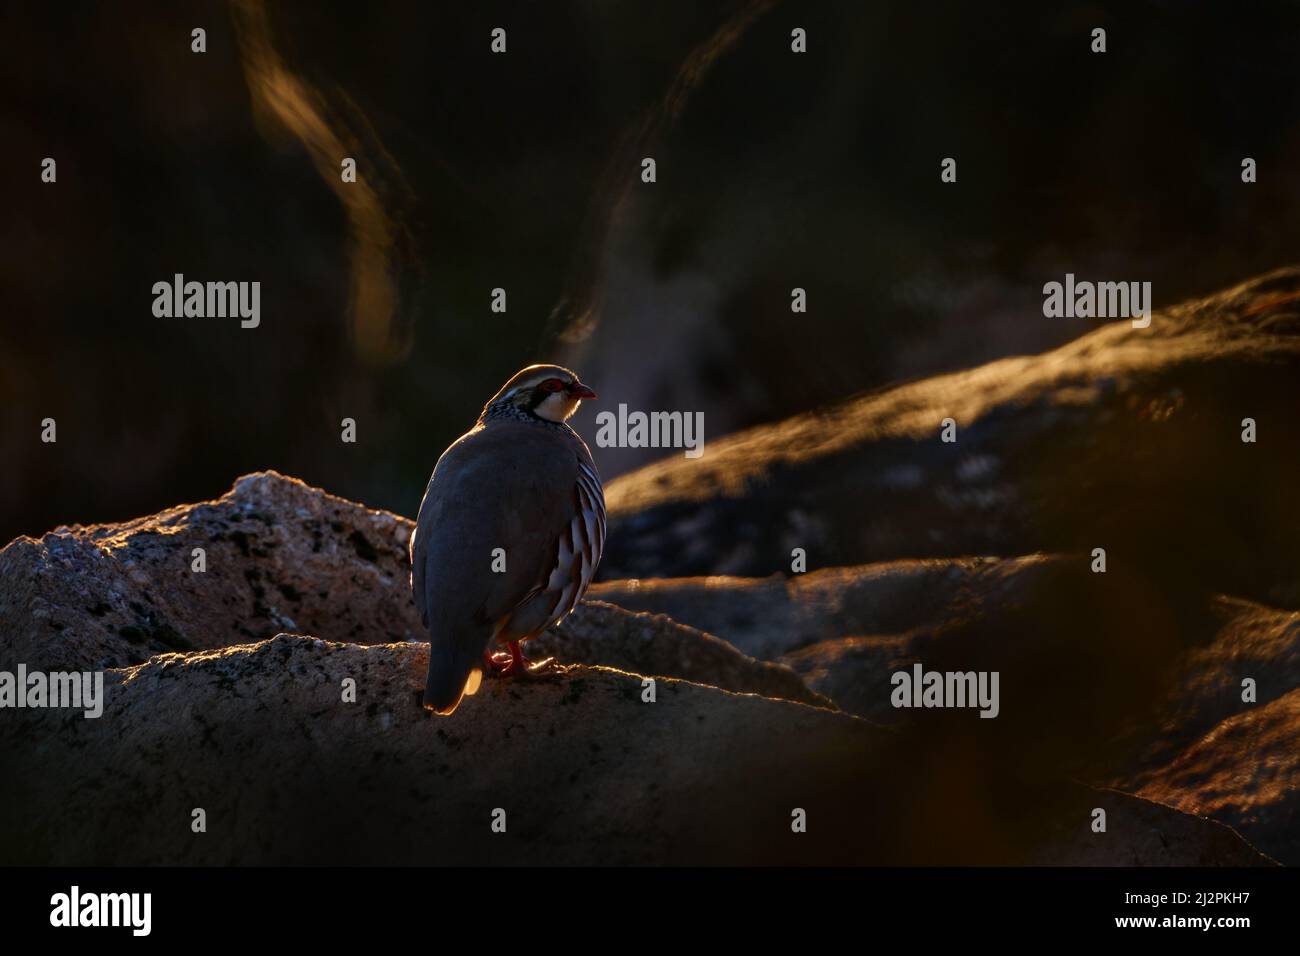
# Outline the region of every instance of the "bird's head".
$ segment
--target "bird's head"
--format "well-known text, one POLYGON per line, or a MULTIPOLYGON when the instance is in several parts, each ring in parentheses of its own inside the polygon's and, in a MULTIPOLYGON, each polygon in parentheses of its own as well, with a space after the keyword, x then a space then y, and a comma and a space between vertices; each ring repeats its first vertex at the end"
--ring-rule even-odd
POLYGON ((572 415, 583 399, 597 397, 595 392, 581 382, 573 371, 557 365, 532 365, 515 374, 498 392, 484 408, 484 416, 494 413, 529 414, 548 421, 562 423, 572 415))

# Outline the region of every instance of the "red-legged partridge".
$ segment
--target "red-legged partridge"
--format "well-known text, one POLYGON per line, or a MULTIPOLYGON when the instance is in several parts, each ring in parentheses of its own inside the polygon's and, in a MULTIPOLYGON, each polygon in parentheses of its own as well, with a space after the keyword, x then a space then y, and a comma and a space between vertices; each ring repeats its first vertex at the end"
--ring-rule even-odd
POLYGON ((430 660, 423 706, 442 715, 452 714, 464 695, 476 693, 483 670, 526 675, 547 664, 529 664, 520 645, 569 613, 588 589, 603 549, 607 521, 602 487, 587 446, 566 422, 583 399, 596 396, 572 371, 555 365, 533 365, 514 375, 487 404, 474 427, 450 446, 438 460, 424 496, 410 545, 414 600, 430 638, 430 660), (501 644, 509 651, 492 653, 501 644))

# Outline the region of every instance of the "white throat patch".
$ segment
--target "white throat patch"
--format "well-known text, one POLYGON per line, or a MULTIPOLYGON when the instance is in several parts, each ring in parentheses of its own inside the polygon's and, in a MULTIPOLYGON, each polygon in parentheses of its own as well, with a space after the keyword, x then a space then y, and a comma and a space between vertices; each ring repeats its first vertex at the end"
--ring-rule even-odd
POLYGON ((563 423, 573 414, 580 403, 582 399, 573 398, 564 391, 560 391, 550 394, 535 407, 534 412, 540 417, 556 423, 563 423))

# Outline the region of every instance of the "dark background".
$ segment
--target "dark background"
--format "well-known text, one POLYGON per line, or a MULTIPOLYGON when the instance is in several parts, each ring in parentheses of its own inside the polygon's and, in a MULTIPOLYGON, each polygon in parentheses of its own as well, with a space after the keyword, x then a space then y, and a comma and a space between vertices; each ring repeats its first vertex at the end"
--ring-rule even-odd
MULTIPOLYGON (((67 523, 117 520, 221 494, 239 474, 271 467, 348 497, 413 516, 435 458, 512 372, 535 360, 571 363, 601 394, 573 422, 591 443, 600 408, 704 410, 707 439, 895 381, 1049 347, 1087 330, 1089 322, 1043 318, 1041 284, 1071 271, 1082 279, 1152 281, 1157 307, 1293 262, 1300 237, 1300 17, 1295 3, 1203 4, 1176 2, 977 4, 954 2, 673 3, 275 3, 258 34, 258 6, 214 3, 9 4, 0 29, 0 190, 0 542, 67 523), (179 272, 189 279, 262 282, 262 327, 243 331, 236 319, 154 318, 152 285, 179 272), (295 133, 257 104, 259 82, 288 78, 319 122, 295 133), (345 143, 375 201, 360 218, 351 213, 325 142, 345 143), (378 275, 399 293, 394 309, 352 305, 353 282, 378 275), (248 58, 258 36, 270 39, 281 73, 248 58), (790 315, 791 287, 808 289, 809 315, 790 315), (641 155, 657 158, 658 183, 637 180, 641 155), (506 315, 489 311, 490 290, 500 285, 510 296, 506 315), (1259 183, 1240 183, 1241 157, 1258 160, 1259 183), (508 54, 489 53, 492 27, 508 30, 508 54), (942 157, 958 159, 958 184, 939 182, 942 157), (1092 27, 1108 29, 1108 53, 1089 53, 1092 27), (790 53, 790 29, 808 30, 809 53, 790 53), (358 420, 358 444, 338 440, 344 415, 358 420), (58 420, 58 444, 40 443, 42 418, 58 420), (39 181, 44 156, 58 160, 58 184, 39 181), (207 29, 207 53, 190 53, 190 29, 207 29), (694 50, 697 82, 673 87, 694 50), (734 42, 709 44, 729 24, 746 27, 734 42)), ((656 453, 592 448, 607 479, 656 453)))

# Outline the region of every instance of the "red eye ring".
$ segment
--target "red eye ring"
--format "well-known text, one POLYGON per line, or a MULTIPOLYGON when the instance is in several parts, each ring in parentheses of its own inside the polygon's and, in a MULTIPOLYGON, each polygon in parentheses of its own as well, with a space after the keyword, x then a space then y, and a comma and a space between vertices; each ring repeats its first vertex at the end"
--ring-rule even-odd
POLYGON ((561 390, 565 387, 563 382, 558 379, 553 378, 547 380, 542 383, 542 387, 545 391, 552 392, 556 392, 561 390))

